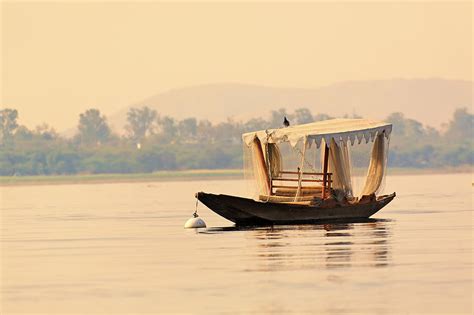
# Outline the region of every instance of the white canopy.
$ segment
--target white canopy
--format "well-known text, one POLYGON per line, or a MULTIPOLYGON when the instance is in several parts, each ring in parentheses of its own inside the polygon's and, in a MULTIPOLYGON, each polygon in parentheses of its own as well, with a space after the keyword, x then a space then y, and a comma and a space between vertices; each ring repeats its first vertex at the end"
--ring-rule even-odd
POLYGON ((367 143, 374 140, 378 134, 384 133, 388 139, 393 126, 389 123, 364 119, 333 119, 305 124, 292 126, 285 128, 263 130, 259 131, 246 133, 242 135, 243 141, 249 146, 256 137, 263 143, 278 143, 288 141, 293 147, 300 141, 306 139, 308 146, 315 142, 318 149, 323 139, 329 144, 332 138, 337 142, 342 140, 345 144, 349 139, 353 146, 357 138, 359 145, 364 138, 367 143))

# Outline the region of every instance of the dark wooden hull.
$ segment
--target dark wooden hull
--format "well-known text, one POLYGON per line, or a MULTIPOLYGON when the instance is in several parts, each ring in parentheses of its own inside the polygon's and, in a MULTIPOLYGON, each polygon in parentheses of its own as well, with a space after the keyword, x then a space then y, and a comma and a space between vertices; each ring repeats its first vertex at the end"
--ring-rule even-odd
POLYGON ((337 221, 353 221, 359 219, 365 219, 370 217, 390 202, 395 197, 395 193, 385 196, 380 197, 375 201, 369 203, 338 206, 327 208, 307 205, 289 204, 256 201, 252 199, 245 198, 227 195, 219 195, 200 192, 195 196, 210 209, 225 218, 239 225, 256 225, 279 224, 296 224, 317 223, 337 221))

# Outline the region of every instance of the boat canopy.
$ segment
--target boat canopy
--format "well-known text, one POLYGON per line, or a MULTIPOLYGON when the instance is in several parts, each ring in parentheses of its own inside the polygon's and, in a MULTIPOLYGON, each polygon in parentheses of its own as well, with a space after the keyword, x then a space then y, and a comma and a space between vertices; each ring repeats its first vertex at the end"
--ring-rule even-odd
POLYGON ((324 200, 335 198, 341 203, 353 201, 363 197, 370 198, 382 192, 386 170, 389 143, 392 125, 385 122, 363 119, 333 119, 283 128, 262 130, 243 134, 244 168, 244 173, 249 182, 255 183, 254 198, 264 201, 293 202, 316 202, 317 198, 324 200), (356 178, 365 178, 365 182, 362 186, 356 183, 356 178), (357 169, 351 167, 354 158, 356 162, 357 169), (362 172, 359 177, 356 173, 358 168, 362 172), (360 145, 349 148, 356 143, 360 145))
POLYGON ((306 140, 308 145, 311 145, 314 141, 319 149, 323 139, 326 144, 331 143, 331 138, 338 143, 342 140, 346 145, 349 140, 352 146, 357 139, 359 145, 364 138, 367 143, 375 139, 377 135, 383 133, 388 138, 392 129, 392 124, 384 122, 365 119, 334 119, 293 126, 285 128, 263 130, 259 131, 246 133, 242 135, 244 143, 250 146, 256 136, 262 144, 288 142, 294 147, 299 141, 306 140))

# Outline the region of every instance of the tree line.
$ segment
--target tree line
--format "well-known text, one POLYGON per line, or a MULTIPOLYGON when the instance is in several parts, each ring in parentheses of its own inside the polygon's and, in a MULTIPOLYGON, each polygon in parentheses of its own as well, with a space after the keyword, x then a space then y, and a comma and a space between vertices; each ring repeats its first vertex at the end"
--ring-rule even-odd
MULTIPOLYGON (((124 135, 119 135, 111 129, 105 116, 97 109, 89 109, 79 115, 76 136, 69 138, 62 136, 46 123, 30 129, 19 124, 19 114, 17 110, 8 108, 0 109, 0 175, 6 176, 19 175, 87 174, 102 173, 147 173, 162 170, 240 168, 242 164, 241 134, 245 132, 280 127, 285 116, 295 125, 334 118, 326 114, 314 114, 307 108, 300 108, 289 114, 285 108, 272 111, 267 119, 255 118, 245 121, 236 121, 230 118, 226 121, 214 124, 207 120, 199 120, 192 118, 177 120, 171 117, 161 115, 151 108, 146 106, 139 108, 131 108, 128 112, 124 135)), ((405 117, 402 113, 392 113, 385 120, 394 124, 389 161, 389 165, 397 167, 436 168, 451 166, 472 165, 473 159, 473 138, 472 129, 474 117, 465 107, 456 110, 442 132, 405 117)))

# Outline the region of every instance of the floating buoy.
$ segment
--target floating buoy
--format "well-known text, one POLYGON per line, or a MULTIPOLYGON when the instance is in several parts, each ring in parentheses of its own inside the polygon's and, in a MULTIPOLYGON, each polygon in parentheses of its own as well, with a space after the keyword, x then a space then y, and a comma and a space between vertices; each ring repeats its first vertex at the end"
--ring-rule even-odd
POLYGON ((204 228, 206 227, 206 223, 200 218, 196 212, 193 215, 193 217, 187 220, 184 226, 184 228, 204 228))
POLYGON ((206 223, 201 219, 197 213, 198 208, 198 204, 199 200, 197 198, 197 193, 196 196, 196 206, 194 214, 193 212, 193 217, 187 220, 184 226, 184 228, 206 228, 206 223))

